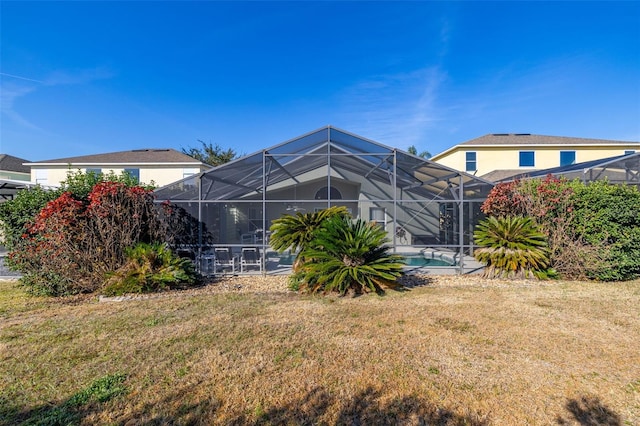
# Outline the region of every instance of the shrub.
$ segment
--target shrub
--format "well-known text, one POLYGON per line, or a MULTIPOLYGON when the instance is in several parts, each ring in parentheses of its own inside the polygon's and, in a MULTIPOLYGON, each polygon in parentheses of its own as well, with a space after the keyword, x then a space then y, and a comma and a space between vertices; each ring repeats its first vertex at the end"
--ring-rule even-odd
POLYGON ((475 241, 481 248, 477 250, 474 255, 478 261, 485 263, 484 278, 547 278, 554 275, 553 271, 549 269, 549 251, 545 236, 539 229, 531 218, 516 216, 510 216, 497 218, 492 216, 478 224, 474 237, 475 241))
POLYGON ((384 287, 397 287, 396 279, 402 275, 403 260, 399 255, 390 254, 385 231, 377 225, 360 220, 353 221, 349 218, 337 215, 327 220, 316 231, 307 248, 301 253, 307 260, 294 275, 300 283, 302 289, 311 292, 327 292, 336 291, 343 295, 350 290, 357 294, 370 291, 383 292, 384 287))
POLYGON ((151 191, 138 186, 129 187, 120 182, 98 182, 85 199, 79 199, 70 192, 66 192, 56 199, 50 202, 40 211, 9 255, 10 264, 23 273, 22 283, 35 293, 60 295, 94 291, 101 286, 107 272, 114 271, 125 263, 125 249, 139 242, 153 242, 162 240, 161 227, 151 191))
POLYGON ((543 179, 536 179, 500 184, 495 187, 481 208, 489 216, 522 215, 531 217, 546 236, 550 251, 550 264, 562 277, 578 279, 589 278, 609 281, 616 280, 628 280, 640 277, 640 193, 634 185, 612 185, 605 181, 599 181, 586 184, 577 180, 573 181, 548 176, 543 179))
POLYGON ((603 260, 597 267, 589 271, 589 277, 600 280, 609 281, 630 280, 640 278, 640 192, 636 186, 628 185, 613 185, 600 181, 585 185, 578 184, 574 185, 574 218, 573 222, 576 234, 593 247, 606 247, 602 252, 603 260))
POLYGON ((47 203, 55 199, 61 195, 61 191, 55 190, 47 190, 39 186, 18 191, 14 198, 0 204, 0 233, 3 237, 2 243, 10 250, 18 243, 34 218, 47 203))
POLYGON ((297 212, 295 216, 289 215, 285 215, 273 221, 273 223, 270 229, 272 233, 269 241, 272 248, 280 253, 286 250, 293 252, 300 250, 301 252, 297 257, 293 269, 295 272, 304 261, 304 256, 303 252, 314 238, 317 231, 323 223, 325 221, 334 217, 348 217, 350 216, 345 206, 334 206, 314 213, 304 213, 297 212))
POLYGON ((138 243, 133 247, 126 250, 126 263, 115 272, 111 274, 102 292, 109 297, 129 293, 146 293, 193 285, 198 282, 198 277, 193 264, 189 259, 179 257, 169 250, 165 245, 157 243, 152 244, 138 243))
POLYGON ((520 181, 515 181, 498 183, 493 187, 488 196, 481 206, 481 210, 485 215, 498 217, 513 216, 524 216, 528 213, 526 209, 524 197, 520 190, 520 181))
MULTIPOLYGON (((58 189, 45 189, 39 186, 18 191, 14 198, 0 204, 0 233, 4 238, 3 243, 10 251, 21 238, 40 211, 45 207, 47 203, 61 196, 65 192, 69 192, 76 200, 85 200, 96 184, 103 182, 118 182, 130 187, 137 186, 134 179, 127 173, 117 175, 112 172, 108 174, 95 173, 91 172, 87 173, 71 170, 67 173, 67 177, 58 189)), ((152 189, 152 186, 145 186, 144 189, 152 189)))

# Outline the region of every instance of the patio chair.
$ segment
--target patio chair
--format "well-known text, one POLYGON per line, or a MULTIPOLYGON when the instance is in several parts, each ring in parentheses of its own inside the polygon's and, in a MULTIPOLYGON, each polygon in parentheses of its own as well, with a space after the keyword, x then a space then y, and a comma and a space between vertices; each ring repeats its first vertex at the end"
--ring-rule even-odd
POLYGON ((262 260, 259 252, 256 248, 250 247, 245 247, 247 248, 242 248, 240 262, 241 273, 244 273, 246 268, 253 267, 257 267, 260 272, 262 272, 262 260))
POLYGON ((200 268, 200 273, 205 276, 209 276, 216 273, 215 261, 216 257, 213 252, 209 250, 201 251, 198 264, 200 268))
POLYGON ((232 274, 235 274, 235 259, 228 248, 217 247, 214 251, 215 255, 214 263, 216 272, 219 270, 224 272, 225 268, 231 268, 232 274))

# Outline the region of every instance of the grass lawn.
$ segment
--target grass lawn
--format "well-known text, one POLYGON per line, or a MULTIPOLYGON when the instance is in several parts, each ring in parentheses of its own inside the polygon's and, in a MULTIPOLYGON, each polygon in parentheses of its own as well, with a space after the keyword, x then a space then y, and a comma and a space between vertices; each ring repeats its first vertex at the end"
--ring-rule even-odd
POLYGON ((246 293, 195 291, 117 302, 100 302, 94 298, 47 299, 27 296, 12 282, 0 281, 0 425, 27 424, 290 424, 589 425, 640 425, 640 281, 610 284, 569 282, 527 283, 482 282, 476 278, 434 278, 430 284, 407 291, 351 298, 301 296, 282 292, 246 293))

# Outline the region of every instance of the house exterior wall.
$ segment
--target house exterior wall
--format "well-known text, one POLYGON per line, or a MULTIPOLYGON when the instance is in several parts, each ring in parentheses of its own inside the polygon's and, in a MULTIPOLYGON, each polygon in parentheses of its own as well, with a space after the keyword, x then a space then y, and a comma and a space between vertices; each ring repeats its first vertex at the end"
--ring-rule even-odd
POLYGON ((185 178, 187 173, 196 174, 202 172, 203 168, 190 165, 184 167, 180 166, 144 165, 101 165, 98 164, 94 165, 59 165, 31 166, 31 181, 48 185, 59 186, 62 181, 66 180, 67 176, 70 171, 80 171, 85 172, 89 169, 100 169, 102 173, 107 174, 113 172, 117 175, 121 174, 125 169, 139 169, 139 181, 145 184, 149 184, 153 183, 156 187, 161 187, 185 178))
POLYGON ((4 170, 0 170, 0 179, 20 180, 21 181, 29 181, 31 176, 27 173, 23 173, 14 171, 4 170))
MULTIPOLYGON (((520 169, 524 171, 528 170, 552 168, 560 166, 560 151, 575 151, 575 163, 622 155, 627 151, 639 151, 640 147, 637 143, 629 143, 629 145, 603 146, 524 146, 460 146, 439 156, 432 157, 432 161, 462 171, 466 171, 466 152, 476 152, 476 170, 475 175, 480 176, 496 170, 515 170, 520 169), (520 151, 533 151, 535 156, 535 163, 533 167, 521 167, 519 163, 519 155, 520 151)), ((474 174, 473 170, 468 172, 474 174)))

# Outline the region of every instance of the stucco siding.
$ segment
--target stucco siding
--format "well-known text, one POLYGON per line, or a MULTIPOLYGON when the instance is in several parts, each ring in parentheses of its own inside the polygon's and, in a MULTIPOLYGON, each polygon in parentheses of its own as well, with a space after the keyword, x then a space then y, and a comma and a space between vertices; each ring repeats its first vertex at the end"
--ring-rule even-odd
POLYGON ((80 171, 85 172, 89 169, 100 169, 104 174, 112 172, 119 176, 125 169, 139 169, 139 179, 141 183, 148 184, 152 183, 157 187, 161 187, 182 179, 186 170, 193 171, 193 167, 142 166, 131 165, 119 167, 109 166, 92 165, 90 166, 80 166, 76 167, 62 166, 58 167, 54 166, 32 166, 31 173, 31 180, 36 183, 38 178, 42 180, 42 172, 38 173, 38 170, 45 171, 46 177, 46 182, 39 182, 48 185, 59 186, 61 182, 67 179, 67 176, 70 171, 80 171))
POLYGON ((519 169, 523 170, 544 169, 560 166, 560 151, 575 151, 575 163, 622 155, 627 151, 638 151, 639 145, 631 143, 628 146, 624 145, 612 147, 594 146, 590 147, 580 146, 518 146, 514 147, 502 146, 480 146, 476 147, 470 146, 459 147, 435 159, 437 163, 462 171, 466 171, 466 152, 476 152, 476 175, 481 176, 496 170, 511 170, 519 169), (520 151, 533 151, 536 159, 533 167, 520 167, 520 151))

